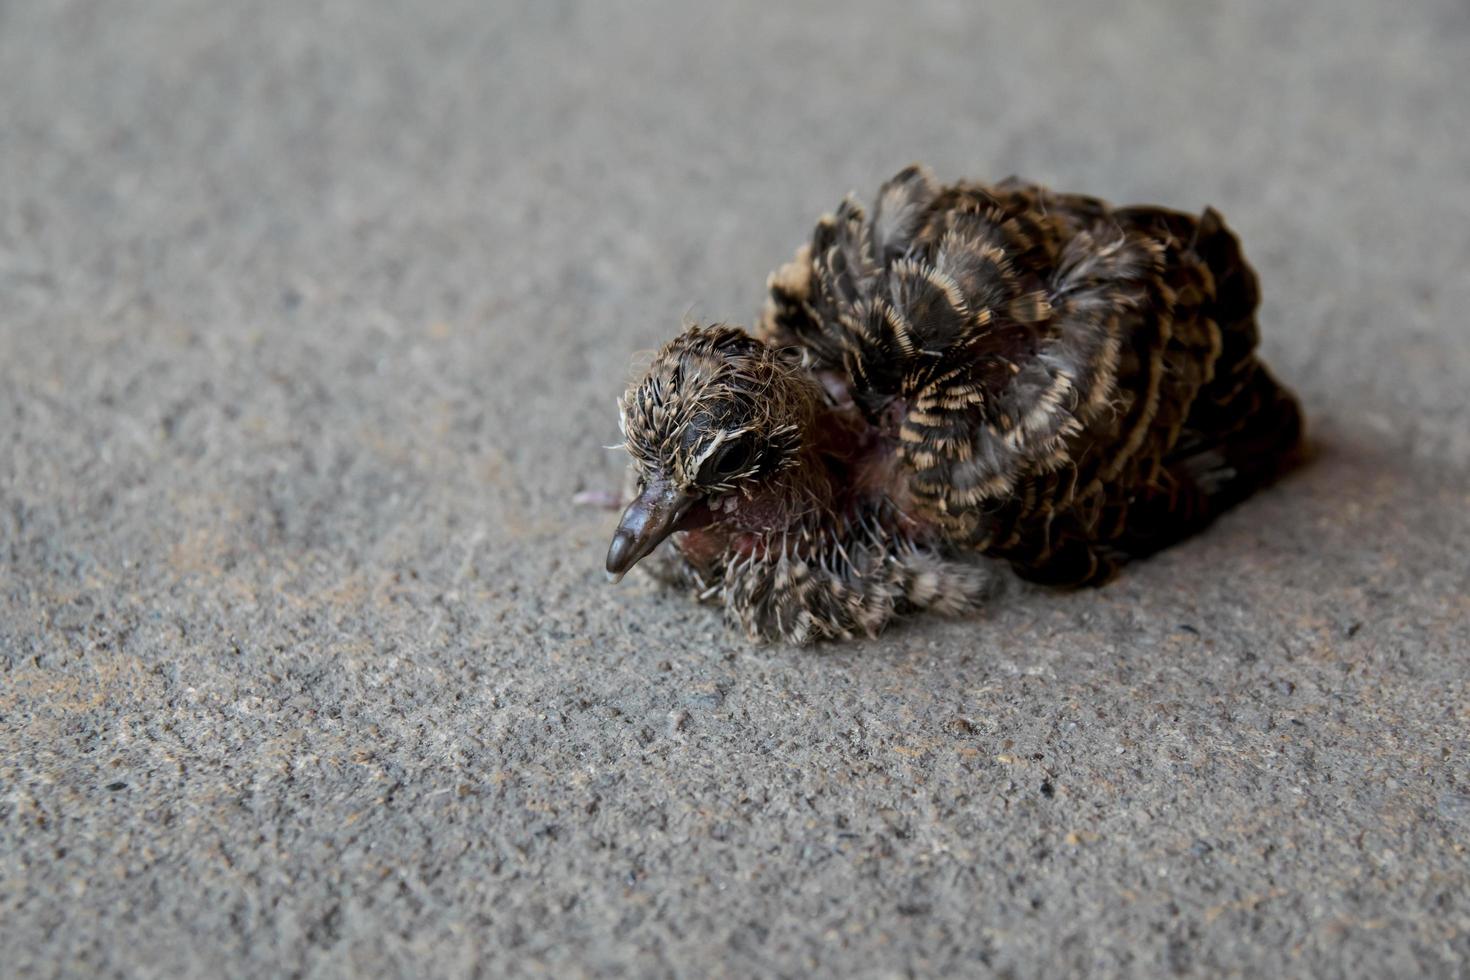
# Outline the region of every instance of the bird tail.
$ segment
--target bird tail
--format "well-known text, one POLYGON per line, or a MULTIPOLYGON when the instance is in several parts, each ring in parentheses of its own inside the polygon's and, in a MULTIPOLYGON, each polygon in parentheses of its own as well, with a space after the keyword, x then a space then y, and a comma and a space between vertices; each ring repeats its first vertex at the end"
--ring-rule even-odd
POLYGON ((1203 310, 1220 328, 1220 350, 1212 377, 1192 402, 1178 441, 1165 459, 1158 486, 1129 506, 1124 534, 1112 544, 1130 557, 1146 555, 1191 534, 1290 469, 1303 458, 1304 423, 1298 401, 1272 375, 1256 355, 1259 333, 1255 313, 1260 298, 1256 275, 1242 255, 1238 241, 1214 209, 1207 209, 1197 221, 1180 215, 1189 224, 1169 230, 1189 242, 1189 248, 1209 270, 1215 287, 1203 310))
POLYGON ((1207 209, 1199 221, 1193 249, 1211 270, 1216 287, 1208 313, 1220 328, 1221 348, 1212 379, 1195 398, 1186 423, 1186 432, 1202 434, 1176 448, 1177 464, 1203 485, 1215 513, 1227 509, 1301 460, 1304 434, 1303 416, 1296 398, 1274 378, 1257 356, 1259 333, 1255 314, 1260 299, 1256 275, 1243 256, 1237 239, 1214 209, 1207 209))

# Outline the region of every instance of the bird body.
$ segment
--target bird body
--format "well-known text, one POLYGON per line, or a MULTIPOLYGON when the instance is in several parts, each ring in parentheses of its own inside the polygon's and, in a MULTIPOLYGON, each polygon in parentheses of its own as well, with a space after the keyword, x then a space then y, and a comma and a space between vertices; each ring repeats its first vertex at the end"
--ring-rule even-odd
POLYGON ((1216 211, 1196 217, 1153 207, 1112 208, 1092 197, 1055 193, 1025 182, 940 184, 916 165, 886 182, 870 215, 850 197, 818 223, 810 243, 771 277, 769 301, 754 336, 730 326, 693 326, 665 346, 619 405, 638 493, 614 537, 607 568, 618 575, 672 537, 653 564, 655 572, 716 602, 753 637, 796 641, 877 632, 898 613, 927 608, 958 614, 983 602, 993 572, 980 557, 1001 558, 1026 578, 1061 585, 1100 584, 1121 564, 1183 538, 1281 472, 1299 451, 1303 431, 1298 405, 1256 358, 1257 279, 1216 211))

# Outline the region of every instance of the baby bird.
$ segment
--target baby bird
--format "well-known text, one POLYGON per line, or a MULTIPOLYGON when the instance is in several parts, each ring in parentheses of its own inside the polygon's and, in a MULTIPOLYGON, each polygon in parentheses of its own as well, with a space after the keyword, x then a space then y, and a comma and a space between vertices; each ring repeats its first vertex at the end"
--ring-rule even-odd
POLYGON ((656 574, 716 603, 753 639, 811 640, 875 633, 899 614, 926 608, 957 615, 981 604, 993 579, 986 557, 1004 560, 1027 579, 1059 585, 1101 584, 1124 562, 1176 542, 1281 473, 1300 454, 1303 424, 1297 403, 1256 357, 1258 283, 1233 234, 1211 208, 1198 217, 1154 207, 1113 208, 1092 197, 1057 193, 1018 180, 942 185, 916 164, 884 183, 870 215, 850 197, 818 223, 810 242, 770 278, 768 303, 755 334, 727 325, 694 325, 663 347, 618 405, 636 496, 622 515, 605 563, 614 579, 648 556, 656 574))

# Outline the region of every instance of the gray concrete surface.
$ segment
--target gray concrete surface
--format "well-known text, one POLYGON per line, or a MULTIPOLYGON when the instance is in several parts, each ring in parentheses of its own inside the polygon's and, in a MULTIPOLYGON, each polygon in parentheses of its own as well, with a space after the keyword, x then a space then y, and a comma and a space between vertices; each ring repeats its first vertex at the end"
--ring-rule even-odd
POLYGON ((3 976, 465 975, 1467 976, 1470 939, 1467 667, 1470 663, 1470 9, 1462 0, 1179 3, 716 5, 100 2, 8 3, 0 8, 0 967, 3 976), (684 314, 749 319, 766 275, 849 188, 864 193, 914 157, 949 177, 1021 174, 1115 199, 1223 209, 1264 275, 1266 350, 1309 407, 1316 463, 1194 541, 1082 595, 1013 586, 976 621, 917 620, 875 641, 809 651, 745 645, 707 611, 637 580, 610 589, 599 568, 611 518, 569 506, 574 492, 617 482, 614 401, 635 352, 667 337, 684 314))

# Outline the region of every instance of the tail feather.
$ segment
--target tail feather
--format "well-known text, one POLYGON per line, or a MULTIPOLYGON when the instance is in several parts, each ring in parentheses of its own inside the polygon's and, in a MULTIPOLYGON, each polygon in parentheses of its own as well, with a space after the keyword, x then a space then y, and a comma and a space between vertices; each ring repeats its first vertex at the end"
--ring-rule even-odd
POLYGON ((1258 361, 1247 370, 1248 378, 1227 402, 1207 405, 1208 419, 1200 428, 1194 428, 1195 417, 1167 461, 1156 487, 1130 502, 1120 536, 1110 544, 1131 557, 1143 557, 1170 545, 1202 529, 1221 514, 1280 477, 1300 460, 1303 447, 1303 418, 1297 401, 1258 361))
POLYGON ((1217 324, 1220 344, 1211 379, 1199 390, 1189 407, 1175 444, 1166 455, 1155 485, 1126 505, 1119 536, 1110 544, 1131 557, 1148 555, 1191 534, 1284 473, 1302 457, 1303 421, 1298 401, 1270 373, 1255 354, 1260 334, 1255 315, 1260 296, 1256 274, 1244 258, 1237 239, 1214 209, 1208 209, 1198 218, 1159 209, 1134 209, 1127 216, 1162 238, 1180 244, 1204 265, 1212 285, 1199 313, 1217 324))

